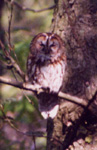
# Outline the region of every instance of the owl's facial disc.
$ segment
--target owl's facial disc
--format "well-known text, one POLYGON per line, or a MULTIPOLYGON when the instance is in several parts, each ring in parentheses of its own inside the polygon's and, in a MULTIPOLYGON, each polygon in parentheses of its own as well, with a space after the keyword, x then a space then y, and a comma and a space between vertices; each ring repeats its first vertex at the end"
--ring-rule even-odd
POLYGON ((59 50, 61 49, 60 47, 60 43, 56 36, 54 35, 56 34, 52 34, 44 33, 43 34, 39 34, 39 36, 35 41, 36 48, 34 52, 36 53, 34 53, 37 57, 36 62, 38 63, 45 64, 45 62, 53 62, 57 60, 60 55, 61 54, 59 50))
POLYGON ((45 46, 46 44, 47 38, 44 34, 44 37, 43 35, 39 37, 36 43, 36 46, 37 50, 41 51, 45 46))

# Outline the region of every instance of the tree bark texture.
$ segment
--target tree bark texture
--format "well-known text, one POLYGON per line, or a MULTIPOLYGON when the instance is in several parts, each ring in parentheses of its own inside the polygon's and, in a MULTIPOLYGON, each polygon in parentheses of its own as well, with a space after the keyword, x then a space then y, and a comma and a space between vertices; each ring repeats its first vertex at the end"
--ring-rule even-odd
POLYGON ((58 114, 54 120, 48 120, 48 126, 47 130, 48 134, 47 145, 47 150, 63 150, 67 149, 78 150, 82 149, 82 150, 94 148, 93 150, 96 150, 97 146, 97 142, 94 141, 97 139, 97 93, 97 37, 97 0, 55 0, 56 5, 55 9, 53 19, 52 18, 51 32, 58 33, 64 41, 67 51, 67 74, 64 80, 64 86, 62 90, 63 92, 83 98, 87 101, 87 107, 83 108, 76 104, 69 102, 65 100, 60 100, 60 108, 58 114), (91 141, 88 143, 86 139, 92 135, 91 141))

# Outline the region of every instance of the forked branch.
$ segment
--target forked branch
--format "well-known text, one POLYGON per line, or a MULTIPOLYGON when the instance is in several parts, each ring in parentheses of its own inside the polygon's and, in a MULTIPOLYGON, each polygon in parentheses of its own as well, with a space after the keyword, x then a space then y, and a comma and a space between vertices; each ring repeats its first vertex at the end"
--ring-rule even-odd
POLYGON ((0 39, 0 45, 4 53, 4 58, 5 56, 6 61, 9 61, 8 66, 10 65, 10 67, 15 69, 16 71, 20 76, 24 81, 25 79, 25 75, 23 71, 22 71, 20 67, 17 63, 11 56, 9 51, 7 50, 6 49, 4 45, 0 39))
MULTIPOLYGON (((38 10, 33 9, 29 8, 26 7, 21 5, 15 1, 12 1, 11 4, 24 11, 30 11, 36 13, 42 12, 53 9, 54 7, 55 9, 55 5, 51 6, 47 8, 45 8, 38 10)), ((5 0, 5 2, 9 3, 10 1, 9 0, 5 0)))

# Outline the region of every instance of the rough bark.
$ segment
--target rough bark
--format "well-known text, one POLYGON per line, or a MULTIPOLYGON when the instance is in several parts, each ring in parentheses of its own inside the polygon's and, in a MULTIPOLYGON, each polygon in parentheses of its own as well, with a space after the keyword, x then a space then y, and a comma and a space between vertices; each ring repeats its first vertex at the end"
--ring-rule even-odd
POLYGON ((92 148, 96 149, 97 143, 93 141, 97 138, 97 128, 96 130, 97 124, 97 0, 55 0, 56 6, 54 12, 54 16, 52 22, 51 31, 58 34, 64 40, 67 51, 67 76, 64 80, 64 86, 62 90, 67 93, 83 98, 87 101, 87 107, 83 108, 76 104, 62 100, 60 100, 60 109, 57 116, 54 120, 48 120, 48 126, 47 130, 48 134, 47 146, 47 150, 58 150, 73 149, 77 150, 83 149, 83 150, 87 149, 92 148), (85 139, 92 134, 91 142, 87 143, 85 139))

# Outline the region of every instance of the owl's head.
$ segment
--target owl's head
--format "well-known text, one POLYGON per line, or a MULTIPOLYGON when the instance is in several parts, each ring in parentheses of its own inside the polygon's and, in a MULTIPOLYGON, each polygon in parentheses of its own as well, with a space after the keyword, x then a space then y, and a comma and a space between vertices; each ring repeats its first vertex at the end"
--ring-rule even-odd
POLYGON ((46 60, 47 62, 47 58, 50 62, 50 60, 53 61, 58 59, 65 51, 64 47, 64 43, 60 37, 56 34, 50 33, 39 33, 39 34, 35 36, 31 42, 30 46, 30 50, 33 56, 34 55, 36 56, 37 54, 37 59, 41 60, 39 61, 42 62, 46 60))

